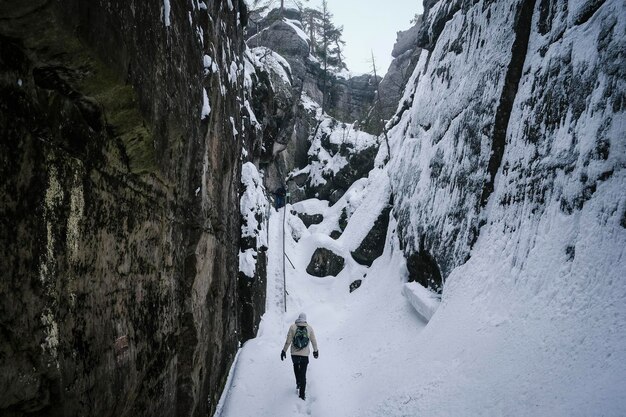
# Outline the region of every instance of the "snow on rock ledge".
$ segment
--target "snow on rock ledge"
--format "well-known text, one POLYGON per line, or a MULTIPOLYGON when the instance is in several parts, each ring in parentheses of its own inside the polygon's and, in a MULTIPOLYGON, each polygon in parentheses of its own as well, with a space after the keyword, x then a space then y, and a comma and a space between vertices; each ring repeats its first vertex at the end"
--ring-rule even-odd
POLYGON ((440 300, 435 293, 425 288, 417 282, 408 282, 403 287, 403 293, 410 303, 415 309, 426 321, 430 321, 440 304, 440 300))
POLYGON ((241 247, 242 251, 239 256, 239 270, 250 278, 254 277, 257 270, 256 260, 258 251, 263 251, 268 247, 267 236, 267 231, 264 226, 265 216, 268 209, 268 205, 261 177, 257 169, 251 162, 247 162, 242 167, 242 183, 244 190, 240 202, 240 209, 242 221, 241 232, 241 247))

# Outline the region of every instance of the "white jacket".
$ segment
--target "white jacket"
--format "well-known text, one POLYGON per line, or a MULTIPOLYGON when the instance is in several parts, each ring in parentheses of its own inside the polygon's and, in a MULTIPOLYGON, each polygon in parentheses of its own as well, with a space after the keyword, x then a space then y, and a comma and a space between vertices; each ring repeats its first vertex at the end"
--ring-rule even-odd
POLYGON ((287 336, 283 350, 285 353, 291 344, 291 355, 300 356, 309 356, 310 352, 310 346, 313 345, 313 351, 318 351, 317 343, 314 331, 312 327, 306 323, 302 323, 296 324, 295 323, 290 326, 287 336), (295 334, 296 328, 299 326, 306 326, 307 328, 309 339, 309 344, 305 348, 301 349, 295 348, 292 344, 293 338, 295 334))

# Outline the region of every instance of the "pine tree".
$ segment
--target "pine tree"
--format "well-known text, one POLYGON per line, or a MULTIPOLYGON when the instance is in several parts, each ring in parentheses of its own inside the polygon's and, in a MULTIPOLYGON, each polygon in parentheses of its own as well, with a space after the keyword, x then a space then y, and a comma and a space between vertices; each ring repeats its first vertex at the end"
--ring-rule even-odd
POLYGON ((336 73, 346 68, 343 53, 343 47, 345 43, 342 38, 343 30, 343 26, 336 27, 332 20, 333 16, 328 7, 328 2, 324 0, 320 9, 305 8, 303 12, 303 23, 306 31, 308 32, 311 44, 311 54, 320 60, 323 69, 322 90, 323 97, 322 104, 322 110, 325 110, 328 93, 329 78, 332 78, 332 74, 336 73))
POLYGON ((338 71, 346 68, 343 53, 343 48, 346 42, 342 40, 343 30, 343 26, 336 27, 332 20, 333 16, 328 7, 327 1, 323 1, 320 9, 310 8, 303 9, 303 25, 310 38, 312 54, 322 62, 325 70, 331 70, 338 71))
POLYGON ((322 14, 320 10, 313 8, 304 8, 302 15, 302 22, 305 30, 308 34, 310 39, 311 45, 311 50, 313 55, 316 56, 318 55, 318 50, 319 46, 317 42, 319 38, 320 29, 322 25, 322 14))
POLYGON ((259 12, 276 8, 280 11, 281 17, 284 13, 285 7, 294 6, 301 11, 303 10, 303 3, 310 0, 253 0, 250 4, 250 9, 254 11, 259 11, 259 12))

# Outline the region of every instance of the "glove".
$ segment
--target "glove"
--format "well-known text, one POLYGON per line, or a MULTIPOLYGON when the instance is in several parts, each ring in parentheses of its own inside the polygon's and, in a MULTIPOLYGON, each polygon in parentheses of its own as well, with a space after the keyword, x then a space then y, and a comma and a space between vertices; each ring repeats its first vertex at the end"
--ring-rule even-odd
POLYGON ((286 354, 285 352, 281 350, 281 361, 285 359, 286 358, 286 354))
POLYGON ((319 352, 318 351, 314 351, 313 354, 314 358, 317 359, 319 355, 319 352))

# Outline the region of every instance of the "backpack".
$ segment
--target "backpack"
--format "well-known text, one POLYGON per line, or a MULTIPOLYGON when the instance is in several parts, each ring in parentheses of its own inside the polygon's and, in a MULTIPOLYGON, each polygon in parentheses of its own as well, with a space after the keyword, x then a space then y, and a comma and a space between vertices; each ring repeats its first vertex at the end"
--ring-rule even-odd
POLYGON ((309 343, 309 339, 308 330, 306 326, 297 326, 292 342, 295 348, 298 350, 304 349, 309 343))

